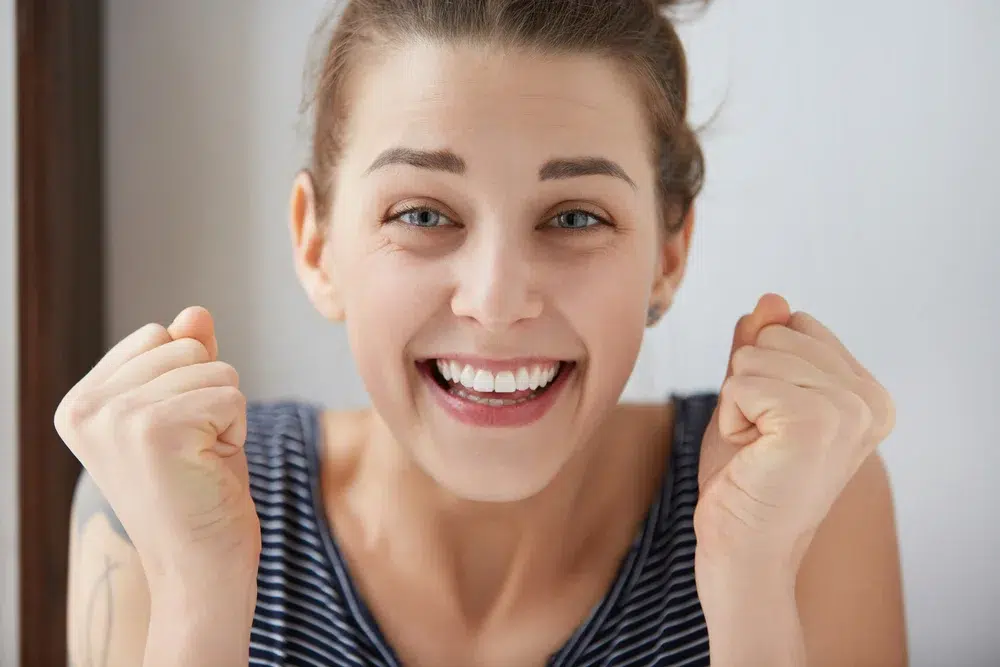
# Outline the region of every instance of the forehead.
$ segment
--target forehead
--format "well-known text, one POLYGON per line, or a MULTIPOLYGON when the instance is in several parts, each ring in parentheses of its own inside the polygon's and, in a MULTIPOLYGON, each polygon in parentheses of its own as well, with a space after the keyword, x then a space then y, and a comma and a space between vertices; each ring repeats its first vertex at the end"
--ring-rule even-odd
POLYGON ((524 50, 512 50, 466 45, 447 46, 431 43, 413 43, 391 49, 359 72, 351 96, 346 152, 369 158, 388 146, 403 145, 415 148, 450 148, 463 155, 473 169, 483 150, 493 156, 539 163, 554 156, 602 155, 638 171, 649 158, 649 132, 639 90, 623 68, 609 59, 586 55, 544 55, 524 50))

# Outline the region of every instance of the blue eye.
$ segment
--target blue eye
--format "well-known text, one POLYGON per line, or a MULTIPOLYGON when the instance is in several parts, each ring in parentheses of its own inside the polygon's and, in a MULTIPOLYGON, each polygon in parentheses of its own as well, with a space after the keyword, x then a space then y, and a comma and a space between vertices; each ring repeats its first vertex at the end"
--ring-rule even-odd
POLYGON ((602 218, 588 212, 580 210, 574 210, 561 213, 553 218, 554 226, 561 229, 584 229, 599 225, 606 224, 602 218))
POLYGON ((446 226, 452 224, 448 218, 434 210, 426 208, 415 208, 401 213, 394 217, 407 225, 423 228, 432 228, 446 226))

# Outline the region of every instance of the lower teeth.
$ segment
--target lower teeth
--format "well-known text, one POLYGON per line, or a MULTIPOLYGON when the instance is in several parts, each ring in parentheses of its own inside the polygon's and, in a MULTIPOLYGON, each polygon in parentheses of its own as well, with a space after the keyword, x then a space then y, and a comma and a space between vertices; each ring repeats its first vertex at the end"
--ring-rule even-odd
POLYGON ((487 398, 469 393, 458 386, 452 386, 449 390, 452 394, 469 401, 493 407, 499 407, 516 405, 524 403, 537 397, 538 392, 534 392, 527 396, 516 399, 487 398))

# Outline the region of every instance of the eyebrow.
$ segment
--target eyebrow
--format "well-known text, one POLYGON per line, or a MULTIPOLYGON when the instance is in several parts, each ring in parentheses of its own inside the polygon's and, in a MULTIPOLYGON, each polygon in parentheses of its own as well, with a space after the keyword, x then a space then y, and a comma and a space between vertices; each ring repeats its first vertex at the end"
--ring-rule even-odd
MULTIPOLYGON (((467 166, 464 160, 452 151, 446 150, 429 151, 399 147, 394 147, 383 151, 366 170, 365 175, 390 165, 406 165, 418 168, 462 175, 466 172, 467 166)), ((636 184, 619 164, 606 158, 585 156, 587 157, 559 158, 548 160, 539 170, 539 181, 556 180, 595 175, 611 176, 622 180, 635 189, 636 184)))
POLYGON ((450 150, 426 151, 399 147, 395 147, 383 151, 366 170, 365 176, 381 168, 393 165, 407 165, 428 170, 443 171, 456 174, 463 174, 466 170, 466 163, 460 157, 450 150))
POLYGON ((633 189, 637 187, 635 183, 628 175, 620 165, 613 161, 602 157, 579 157, 575 158, 560 158, 550 160, 543 165, 539 172, 539 180, 547 180, 564 179, 584 176, 597 175, 611 176, 622 180, 629 184, 633 189))

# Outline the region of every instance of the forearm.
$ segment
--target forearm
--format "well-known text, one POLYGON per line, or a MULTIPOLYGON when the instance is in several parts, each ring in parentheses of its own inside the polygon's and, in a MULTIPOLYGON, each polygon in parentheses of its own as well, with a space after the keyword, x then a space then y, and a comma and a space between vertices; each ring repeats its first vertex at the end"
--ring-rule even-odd
POLYGON ((256 596, 256 581, 248 581, 235 585, 227 584, 222 591, 218 586, 163 585, 151 588, 150 620, 143 667, 245 667, 249 661, 249 639, 256 596))
POLYGON ((708 629, 712 667, 807 667, 805 642, 796 602, 794 576, 735 566, 703 566, 698 575, 698 589, 708 629))

